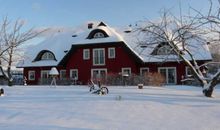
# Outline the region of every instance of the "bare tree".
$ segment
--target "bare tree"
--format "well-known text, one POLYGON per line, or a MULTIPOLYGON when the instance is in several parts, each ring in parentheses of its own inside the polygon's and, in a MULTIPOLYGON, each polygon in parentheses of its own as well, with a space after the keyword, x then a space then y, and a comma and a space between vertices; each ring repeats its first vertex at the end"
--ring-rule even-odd
MULTIPOLYGON (((219 76, 220 76, 220 72, 218 72, 212 77, 208 79, 204 73, 202 71, 201 67, 204 67, 204 65, 199 64, 196 59, 193 53, 189 48, 191 48, 194 46, 199 46, 190 44, 191 41, 196 41, 201 44, 200 45, 206 44, 208 42, 203 38, 208 35, 207 34, 207 30, 202 27, 207 23, 201 22, 201 19, 197 19, 199 14, 193 17, 188 17, 180 16, 180 18, 175 17, 170 11, 166 10, 162 12, 161 18, 157 21, 147 21, 143 24, 139 24, 136 29, 136 31, 145 35, 145 41, 140 43, 143 45, 143 43, 148 47, 152 46, 156 47, 155 46, 154 44, 165 43, 170 47, 169 51, 169 55, 174 55, 180 60, 186 63, 192 71, 196 79, 200 82, 203 87, 203 92, 205 96, 210 97, 211 97, 215 86, 220 81, 219 76)), ((166 58, 166 55, 165 57, 162 58, 166 58)))
POLYGON ((8 81, 8 85, 11 86, 13 81, 11 71, 12 63, 16 61, 16 59, 14 59, 15 55, 17 55, 19 54, 19 50, 18 48, 23 44, 29 40, 30 40, 36 37, 43 32, 47 30, 43 30, 38 32, 33 29, 35 28, 32 28, 28 30, 25 31, 24 28, 24 22, 18 19, 13 23, 9 21, 7 17, 5 17, 4 19, 3 17, 2 23, 0 29, 0 69, 3 75, 6 79, 8 81), (6 72, 3 70, 3 66, 6 66, 7 70, 6 72))

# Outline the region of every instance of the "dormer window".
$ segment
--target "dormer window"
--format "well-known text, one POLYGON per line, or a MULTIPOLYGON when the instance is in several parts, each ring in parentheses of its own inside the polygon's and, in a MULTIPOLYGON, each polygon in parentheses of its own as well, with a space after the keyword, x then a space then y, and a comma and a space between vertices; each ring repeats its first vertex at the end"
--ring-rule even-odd
POLYGON ((163 46, 159 48, 158 47, 157 54, 158 55, 165 55, 172 54, 172 51, 170 46, 169 45, 165 45, 163 46))
POLYGON ((33 61, 34 62, 42 60, 55 60, 56 61, 55 55, 50 51, 48 50, 42 50, 42 52, 41 50, 33 61))
POLYGON ((41 60, 54 60, 55 59, 54 55, 50 52, 46 52, 42 55, 41 60))
POLYGON ((103 30, 99 29, 94 29, 96 30, 91 31, 87 38, 88 39, 93 39, 100 38, 104 38, 109 37, 107 33, 103 30))
POLYGON ((157 46, 152 53, 152 55, 164 55, 175 54, 171 47, 168 43, 164 42, 163 42, 157 46))
POLYGON ((102 32, 98 32, 94 34, 93 38, 104 38, 105 36, 102 32))

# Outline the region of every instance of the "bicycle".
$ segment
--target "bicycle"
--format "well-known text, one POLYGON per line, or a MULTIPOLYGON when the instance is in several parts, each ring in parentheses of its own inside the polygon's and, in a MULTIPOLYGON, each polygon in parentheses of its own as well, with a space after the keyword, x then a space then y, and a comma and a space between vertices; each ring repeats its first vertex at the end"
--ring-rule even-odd
POLYGON ((89 91, 94 94, 105 95, 109 93, 109 91, 107 87, 101 86, 101 82, 99 81, 98 80, 98 85, 96 84, 91 80, 90 79, 89 86, 90 87, 89 91))

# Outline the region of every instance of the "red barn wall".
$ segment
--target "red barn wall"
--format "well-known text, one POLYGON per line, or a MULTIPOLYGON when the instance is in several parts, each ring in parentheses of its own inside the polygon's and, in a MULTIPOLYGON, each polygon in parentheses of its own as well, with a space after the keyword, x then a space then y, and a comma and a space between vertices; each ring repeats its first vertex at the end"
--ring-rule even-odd
POLYGON ((135 61, 130 55, 124 48, 123 44, 109 44, 111 45, 99 46, 96 45, 92 46, 82 46, 80 47, 73 53, 68 61, 66 68, 67 68, 67 73, 69 76, 70 69, 78 69, 78 77, 80 82, 81 80, 83 84, 86 84, 91 77, 91 69, 99 69, 103 68, 107 69, 107 73, 120 73, 122 68, 130 67, 132 73, 138 73, 137 63, 135 61), (99 66, 94 66, 93 64, 93 60, 92 53, 94 48, 105 48, 105 65, 99 66), (115 47, 116 56, 117 57, 113 59, 109 59, 108 56, 108 48, 110 48, 111 47, 115 47), (88 60, 83 60, 83 49, 89 49, 90 51, 90 59, 88 60))

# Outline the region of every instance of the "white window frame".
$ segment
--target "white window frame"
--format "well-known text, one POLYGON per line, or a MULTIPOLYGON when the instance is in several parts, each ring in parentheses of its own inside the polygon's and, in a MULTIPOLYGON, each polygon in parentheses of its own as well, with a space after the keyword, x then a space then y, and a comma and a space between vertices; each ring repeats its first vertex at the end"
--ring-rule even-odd
POLYGON ((143 76, 143 70, 147 70, 147 72, 149 72, 149 68, 147 67, 141 67, 140 70, 140 75, 143 76))
POLYGON ((78 80, 78 69, 70 69, 70 79, 78 80), (72 77, 72 74, 74 70, 76 73, 76 77, 72 77))
POLYGON ((115 48, 113 47, 109 48, 108 49, 108 58, 111 59, 115 58, 115 48), (113 55, 111 57, 111 52, 110 54, 111 50, 113 51, 113 55))
POLYGON ((41 78, 43 78, 43 74, 44 72, 47 73, 47 78, 49 78, 49 74, 50 70, 41 70, 41 78))
POLYGON ((46 52, 42 55, 41 60, 54 60, 55 59, 54 55, 50 52, 46 52))
POLYGON ((169 45, 165 45, 163 46, 159 48, 158 47, 157 54, 160 55, 166 55, 170 54, 172 50, 170 49, 172 49, 169 45))
POLYGON ((90 58, 90 50, 88 49, 83 49, 83 60, 89 60, 90 58), (88 54, 89 55, 86 55, 86 51, 88 54))
POLYGON ((30 70, 29 72, 28 70, 28 80, 32 80, 31 81, 35 80, 35 71, 34 70, 30 70), (32 79, 31 77, 31 73, 32 74, 34 75, 32 79))
POLYGON ((123 68, 121 69, 122 75, 122 77, 125 73, 124 72, 125 70, 129 70, 130 72, 131 73, 127 75, 130 76, 132 74, 131 69, 130 67, 125 67, 127 68, 123 68))
POLYGON ((158 72, 159 74, 161 69, 166 69, 166 76, 167 78, 168 76, 168 72, 167 74, 168 71, 167 70, 170 69, 174 69, 175 71, 175 76, 174 83, 168 83, 168 78, 166 80, 166 84, 172 84, 170 85, 175 84, 177 84, 177 74, 176 67, 158 67, 158 72))
MULTIPOLYGON (((93 49, 93 64, 94 66, 102 66, 102 65, 105 65, 105 48, 95 48, 93 49), (100 52, 101 50, 103 51, 103 57, 104 58, 103 61, 104 63, 95 63, 95 51, 98 51, 98 55, 100 55, 100 52)), ((99 59, 99 62, 100 62, 100 59, 99 59)), ((100 58, 100 57, 99 57, 100 58)))
POLYGON ((107 76, 107 68, 101 68, 97 69, 91 69, 91 78, 93 78, 93 71, 99 71, 100 74, 100 71, 105 71, 106 73, 106 78, 107 76))
POLYGON ((64 70, 60 70, 60 79, 64 79, 68 77, 67 76, 66 74, 66 77, 62 77, 62 73, 65 72, 67 74, 66 72, 68 71, 64 70))
POLYGON ((187 65, 185 68, 185 76, 190 76, 190 74, 188 74, 188 70, 190 69, 187 65))
POLYGON ((94 34, 93 38, 104 38, 105 36, 102 32, 98 32, 94 34))

